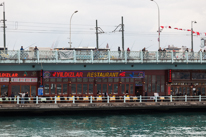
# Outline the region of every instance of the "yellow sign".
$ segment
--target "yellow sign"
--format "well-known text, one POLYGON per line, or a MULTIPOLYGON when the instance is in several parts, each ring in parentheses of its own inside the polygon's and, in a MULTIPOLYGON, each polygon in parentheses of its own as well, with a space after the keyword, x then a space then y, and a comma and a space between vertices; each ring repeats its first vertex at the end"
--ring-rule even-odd
POLYGON ((118 77, 119 76, 119 72, 88 72, 87 75, 87 77, 118 77))

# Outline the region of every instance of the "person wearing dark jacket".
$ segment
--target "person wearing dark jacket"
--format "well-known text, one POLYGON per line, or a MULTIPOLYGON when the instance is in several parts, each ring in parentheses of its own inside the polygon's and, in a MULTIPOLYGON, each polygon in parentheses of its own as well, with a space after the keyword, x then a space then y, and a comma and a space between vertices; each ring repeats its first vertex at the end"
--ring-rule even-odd
POLYGON ((29 98, 28 93, 29 92, 26 92, 25 97, 25 103, 29 103, 28 100, 28 96, 29 98))
POLYGON ((10 103, 14 103, 14 97, 15 97, 12 91, 11 97, 10 95, 11 99, 12 102, 10 103))
POLYGON ((147 91, 145 89, 145 102, 147 102, 147 91))

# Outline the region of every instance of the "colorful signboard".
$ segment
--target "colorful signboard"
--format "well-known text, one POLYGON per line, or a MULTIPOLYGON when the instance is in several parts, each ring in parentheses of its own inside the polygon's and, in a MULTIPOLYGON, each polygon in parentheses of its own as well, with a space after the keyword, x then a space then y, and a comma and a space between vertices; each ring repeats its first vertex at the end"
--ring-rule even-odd
POLYGON ((45 78, 143 78, 145 77, 145 73, 142 71, 111 71, 44 71, 43 76, 45 78))

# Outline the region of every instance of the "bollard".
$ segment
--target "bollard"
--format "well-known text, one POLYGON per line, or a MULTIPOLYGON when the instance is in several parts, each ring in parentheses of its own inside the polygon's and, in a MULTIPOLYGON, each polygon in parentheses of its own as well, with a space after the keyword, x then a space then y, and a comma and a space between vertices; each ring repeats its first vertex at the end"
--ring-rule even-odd
POLYGON ((38 104, 38 96, 36 96, 36 104, 38 104))
POLYGON ((140 94, 140 102, 142 102, 142 96, 140 94))
POLYGON ((109 96, 107 96, 107 103, 109 103, 109 96))
POLYGON ((124 104, 126 102, 125 97, 124 95, 124 104))
POLYGON ((157 96, 155 96, 155 102, 157 102, 157 96))
POLYGON ((185 95, 185 102, 187 102, 187 95, 185 95))
POLYGON ((90 103, 92 103, 92 96, 90 96, 90 103))
POLYGON ((201 102, 201 95, 199 95, 199 102, 201 102))
POLYGON ((56 96, 55 97, 55 105, 57 103, 56 96))
POLYGON ((73 103, 75 103, 75 96, 73 96, 73 103))
POLYGON ((170 95, 170 102, 172 102, 172 95, 170 95))
POLYGON ((17 96, 17 104, 19 104, 19 96, 17 96))

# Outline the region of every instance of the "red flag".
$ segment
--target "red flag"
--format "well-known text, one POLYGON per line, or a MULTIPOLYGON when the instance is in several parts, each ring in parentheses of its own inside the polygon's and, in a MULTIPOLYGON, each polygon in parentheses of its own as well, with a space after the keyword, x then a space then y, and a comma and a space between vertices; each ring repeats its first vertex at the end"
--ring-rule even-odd
POLYGON ((192 32, 195 33, 195 31, 192 32))
POLYGON ((206 32, 205 35, 206 37, 206 32))
POLYGON ((173 28, 176 29, 178 30, 178 28, 173 28))
POLYGON ((198 35, 200 35, 200 33, 198 32, 195 33, 198 35))
POLYGON ((161 26, 162 30, 164 27, 165 26, 161 26))
POLYGON ((180 27, 179 30, 182 30, 180 27))
POLYGON ((171 28, 171 26, 168 27, 171 28))
POLYGON ((187 31, 192 31, 189 29, 187 29, 187 31))

